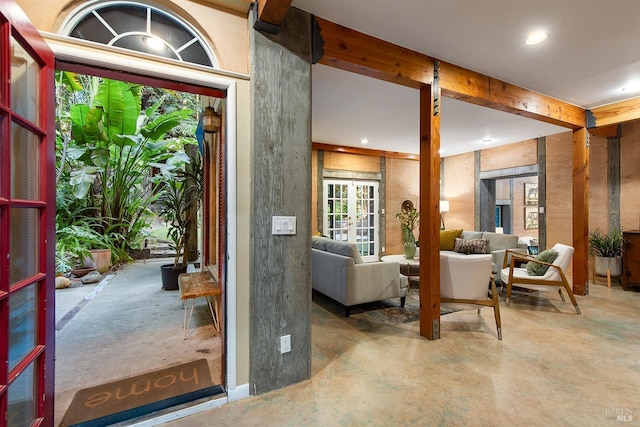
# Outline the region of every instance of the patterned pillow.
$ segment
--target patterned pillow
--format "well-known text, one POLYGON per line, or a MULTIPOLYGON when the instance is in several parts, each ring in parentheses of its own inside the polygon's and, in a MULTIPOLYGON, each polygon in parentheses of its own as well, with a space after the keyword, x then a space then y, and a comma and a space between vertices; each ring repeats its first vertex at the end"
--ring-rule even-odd
POLYGON ((454 251, 455 239, 460 237, 462 233, 462 228, 457 230, 440 230, 440 250, 454 251))
MULTIPOLYGON (((528 262, 526 266, 527 271, 529 275, 534 276, 543 276, 548 270, 549 266, 532 262, 528 262)), ((549 263, 553 263, 559 255, 558 252, 552 249, 551 249, 540 252, 535 258, 535 259, 540 261, 549 263)))
POLYGON ((487 240, 483 239, 466 239, 456 238, 455 240, 454 251, 459 253, 470 254, 485 254, 487 246, 487 240))

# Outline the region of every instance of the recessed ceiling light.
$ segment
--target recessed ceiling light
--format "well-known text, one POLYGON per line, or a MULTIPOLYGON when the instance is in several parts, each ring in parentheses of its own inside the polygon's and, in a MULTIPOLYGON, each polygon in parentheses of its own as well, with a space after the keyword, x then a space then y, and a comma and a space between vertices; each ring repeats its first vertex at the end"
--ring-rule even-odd
POLYGON ((164 49, 165 44, 162 40, 156 37, 146 37, 144 40, 147 46, 151 49, 156 51, 160 51, 164 49))
POLYGON ((546 31, 542 30, 541 30, 530 33, 525 42, 528 45, 535 45, 540 43, 547 39, 549 35, 546 31))
POLYGON ((484 138, 482 142, 485 144, 490 144, 492 143, 492 139, 488 138, 485 139, 484 138))
POLYGON ((368 142, 368 140, 367 139, 363 139, 359 142, 361 142, 361 144, 367 144, 368 142))
POLYGON ((632 81, 628 82, 625 86, 621 88, 621 91, 627 93, 631 93, 636 92, 640 90, 640 80, 635 80, 637 81, 632 81))

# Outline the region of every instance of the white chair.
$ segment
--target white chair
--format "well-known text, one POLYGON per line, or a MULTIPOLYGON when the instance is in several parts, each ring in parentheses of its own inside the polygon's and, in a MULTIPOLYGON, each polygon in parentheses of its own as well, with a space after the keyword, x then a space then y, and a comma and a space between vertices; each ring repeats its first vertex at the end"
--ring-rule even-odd
POLYGON ((481 308, 486 306, 493 307, 497 330, 498 339, 502 340, 498 294, 491 269, 492 258, 491 254, 466 255, 453 252, 440 252, 440 296, 441 306, 455 310, 462 310, 477 309, 479 314, 481 308), (491 286, 491 297, 488 296, 489 282, 491 286))
POLYGON ((531 290, 545 292, 557 290, 563 302, 566 301, 562 292, 563 288, 567 293, 573 304, 578 315, 582 314, 581 313, 574 295, 564 273, 567 269, 571 261, 574 250, 573 247, 558 243, 551 248, 559 253, 555 261, 551 264, 536 260, 532 256, 527 256, 517 253, 512 253, 509 267, 501 269, 501 279, 503 283, 507 283, 507 289, 506 302, 509 306, 513 286, 531 290), (548 266, 549 267, 543 276, 534 276, 530 275, 525 267, 516 267, 516 264, 520 265, 523 262, 532 262, 548 266))

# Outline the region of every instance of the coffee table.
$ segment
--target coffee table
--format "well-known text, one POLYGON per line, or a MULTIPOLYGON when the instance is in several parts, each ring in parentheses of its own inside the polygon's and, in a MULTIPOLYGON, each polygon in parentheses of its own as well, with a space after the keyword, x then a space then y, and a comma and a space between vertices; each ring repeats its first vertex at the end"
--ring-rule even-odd
POLYGON ((408 277, 410 283, 413 277, 415 280, 419 280, 419 268, 420 264, 419 259, 406 259, 402 253, 398 255, 386 255, 380 258, 382 262, 398 262, 400 266, 400 273, 408 277))

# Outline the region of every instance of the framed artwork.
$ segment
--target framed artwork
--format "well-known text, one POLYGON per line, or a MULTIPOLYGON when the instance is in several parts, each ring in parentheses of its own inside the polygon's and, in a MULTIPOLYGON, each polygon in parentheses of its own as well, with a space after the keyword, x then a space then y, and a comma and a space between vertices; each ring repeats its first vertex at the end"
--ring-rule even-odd
POLYGON ((529 206, 525 208, 524 221, 525 229, 538 229, 538 206, 529 206))
POLYGON ((524 197, 526 205, 538 205, 538 183, 524 183, 524 197))

